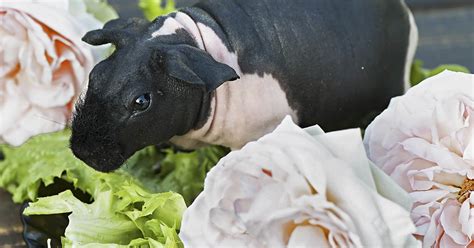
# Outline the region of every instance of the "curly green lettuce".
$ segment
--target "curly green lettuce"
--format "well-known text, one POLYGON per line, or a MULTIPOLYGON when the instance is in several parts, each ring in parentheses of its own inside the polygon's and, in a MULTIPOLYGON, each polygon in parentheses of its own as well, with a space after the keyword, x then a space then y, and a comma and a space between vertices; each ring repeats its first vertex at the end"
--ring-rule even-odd
POLYGON ((0 146, 6 159, 0 162, 0 187, 5 189, 12 194, 14 202, 20 203, 26 200, 36 200, 41 183, 47 186, 53 183, 55 178, 63 178, 67 181, 72 183, 77 187, 90 194, 94 193, 95 187, 94 182, 90 182, 90 176, 95 172, 83 165, 81 161, 74 158, 68 148, 69 131, 63 131, 55 133, 36 136, 21 146, 16 148, 5 145, 0 146))
POLYGON ((27 200, 34 201, 24 213, 31 215, 43 215, 69 213, 69 223, 62 241, 65 247, 77 245, 95 247, 105 246, 110 247, 130 246, 167 247, 182 247, 177 234, 180 227, 181 217, 184 210, 202 190, 205 175, 228 150, 218 147, 206 147, 190 153, 177 153, 169 149, 162 153, 152 146, 136 153, 123 168, 111 173, 97 172, 74 157, 68 146, 70 134, 69 129, 64 131, 36 136, 21 146, 16 148, 5 145, 0 146, 6 160, 0 161, 0 186, 11 193, 15 202, 20 203, 27 200), (89 204, 81 201, 68 190, 56 195, 37 198, 40 187, 54 184, 58 178, 72 184, 74 188, 89 194, 93 201, 89 204))
POLYGON ((180 226, 182 214, 186 207, 184 201, 180 195, 171 192, 152 194, 147 192, 136 185, 130 184, 117 192, 106 190, 97 192, 93 203, 87 204, 79 200, 68 190, 57 195, 41 198, 32 204, 24 211, 24 215, 41 215, 69 213, 69 224, 65 231, 65 236, 62 241, 64 247, 76 245, 88 245, 92 247, 106 247, 119 245, 130 246, 135 243, 152 247, 183 247, 177 235, 177 231, 180 226))
POLYGON ((218 161, 222 157, 227 154, 228 150, 220 147, 210 147, 202 148, 190 153, 177 153, 169 149, 163 154, 153 147, 149 147, 139 151, 127 161, 125 166, 113 173, 102 173, 94 170, 75 158, 68 146, 70 134, 69 129, 64 131, 36 136, 20 147, 12 147, 5 145, 0 146, 6 159, 0 162, 0 187, 4 188, 12 194, 14 202, 20 203, 26 200, 33 201, 37 198, 39 189, 41 185, 47 186, 53 183, 55 178, 60 178, 73 184, 77 188, 91 195, 100 187, 106 186, 112 189, 119 188, 123 183, 128 182, 139 185, 151 192, 161 192, 172 191, 182 194, 189 205, 202 190, 205 175, 218 161), (160 171, 156 171, 153 167, 160 164, 160 171))
POLYGON ((189 153, 175 152, 170 149, 166 150, 164 154, 160 154, 153 147, 149 147, 143 150, 127 161, 127 165, 122 169, 125 171, 140 179, 141 183, 154 192, 158 192, 171 191, 180 193, 183 197, 189 206, 203 189, 203 183, 207 173, 219 160, 229 152, 228 149, 216 146, 208 146, 189 153), (159 166, 159 172, 157 173, 153 166, 159 166))

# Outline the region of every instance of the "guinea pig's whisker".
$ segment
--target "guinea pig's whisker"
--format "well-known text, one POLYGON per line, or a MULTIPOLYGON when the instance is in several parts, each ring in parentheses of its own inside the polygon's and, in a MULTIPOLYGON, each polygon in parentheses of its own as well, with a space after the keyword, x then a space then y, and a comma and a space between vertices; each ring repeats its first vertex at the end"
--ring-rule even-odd
POLYGON ((64 123, 57 121, 51 119, 41 115, 36 114, 35 116, 40 118, 44 120, 52 122, 62 126, 66 126, 66 123, 64 123))

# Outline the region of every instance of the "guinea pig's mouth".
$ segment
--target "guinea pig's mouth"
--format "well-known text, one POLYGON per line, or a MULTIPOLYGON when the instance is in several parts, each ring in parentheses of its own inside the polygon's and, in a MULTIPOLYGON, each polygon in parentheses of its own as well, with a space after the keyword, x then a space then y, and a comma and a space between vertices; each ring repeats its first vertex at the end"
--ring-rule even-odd
POLYGON ((83 147, 75 145, 71 145, 71 149, 74 155, 81 160, 94 169, 101 172, 110 172, 115 170, 121 167, 131 155, 124 154, 118 145, 109 144, 106 146, 100 146, 96 149, 92 149, 89 147, 83 147))
POLYGON ((75 156, 84 162, 89 166, 98 171, 103 172, 110 172, 115 170, 121 167, 125 163, 126 159, 122 154, 118 153, 109 154, 105 153, 99 154, 92 152, 91 154, 85 153, 80 153, 74 152, 73 148, 73 152, 75 156))
POLYGON ((88 165, 98 171, 103 172, 111 172, 119 168, 124 164, 126 160, 121 157, 114 158, 108 157, 98 160, 90 160, 86 162, 88 165))

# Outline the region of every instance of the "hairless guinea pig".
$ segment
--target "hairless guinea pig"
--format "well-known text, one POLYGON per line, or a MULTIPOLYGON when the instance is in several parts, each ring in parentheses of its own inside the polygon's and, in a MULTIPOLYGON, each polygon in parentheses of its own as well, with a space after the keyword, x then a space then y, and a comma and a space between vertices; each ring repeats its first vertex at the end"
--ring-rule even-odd
POLYGON ((119 167, 135 152, 143 147, 168 141, 180 147, 191 149, 206 144, 218 144, 235 149, 272 131, 287 114, 302 127, 318 124, 327 131, 357 126, 359 120, 369 113, 385 109, 391 97, 402 94, 407 84, 410 65, 415 51, 417 34, 412 15, 402 0, 363 0, 353 1, 331 0, 204 0, 194 5, 150 22, 140 19, 117 19, 109 22, 101 29, 88 32, 82 39, 92 45, 112 43, 116 49, 112 55, 95 66, 90 75, 89 86, 83 99, 78 102, 72 125, 71 148, 75 155, 97 170, 110 171, 119 167))

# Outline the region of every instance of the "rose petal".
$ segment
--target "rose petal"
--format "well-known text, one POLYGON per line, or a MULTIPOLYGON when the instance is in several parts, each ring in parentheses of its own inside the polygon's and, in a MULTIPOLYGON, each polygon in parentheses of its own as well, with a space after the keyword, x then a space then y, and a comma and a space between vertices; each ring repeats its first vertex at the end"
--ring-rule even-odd
POLYGON ((299 226, 292 232, 287 248, 319 247, 323 248, 326 247, 330 247, 329 243, 323 230, 316 226, 299 226))
MULTIPOLYGON (((69 11, 69 1, 65 0, 53 4, 49 1, 43 0, 28 1, 28 0, 17 1, 5 0, 0 7, 0 20, 3 24, 0 28, 0 53, 2 65, 0 71, 0 112, 2 116, 0 123, 0 139, 15 145, 19 145, 31 136, 46 132, 56 131, 64 127, 71 112, 70 104, 80 93, 86 84, 88 72, 92 69, 93 62, 90 48, 79 39, 88 29, 84 27, 84 23, 77 22, 69 11)), ((74 15, 90 19, 90 15, 83 13, 86 8, 76 9, 74 15)))
POLYGON ((455 242, 451 237, 451 236, 445 234, 443 235, 442 235, 439 241, 439 247, 454 248, 465 248, 466 246, 467 245, 460 244, 455 242))
POLYGON ((2 93, 0 105, 0 116, 2 117, 0 120, 0 135, 7 133, 7 130, 11 129, 12 125, 13 127, 25 113, 30 106, 27 101, 24 101, 24 97, 12 78, 6 81, 5 92, 2 93))
POLYGON ((474 207, 472 206, 474 201, 474 193, 470 193, 470 198, 465 200, 461 206, 460 210, 459 211, 458 221, 461 225, 462 227, 461 229, 463 233, 467 235, 467 238, 469 238, 471 242, 474 240, 474 207))
POLYGON ((34 135, 62 130, 66 125, 66 117, 65 113, 67 111, 63 108, 52 109, 54 108, 46 109, 42 109, 37 107, 33 107, 24 115, 19 122, 19 127, 29 131, 34 135))
POLYGON ((462 228, 461 223, 459 223, 458 219, 460 208, 458 204, 448 204, 443 210, 440 217, 440 223, 445 231, 445 235, 448 235, 456 244, 461 245, 466 245, 469 241, 466 235, 462 232, 462 228))

